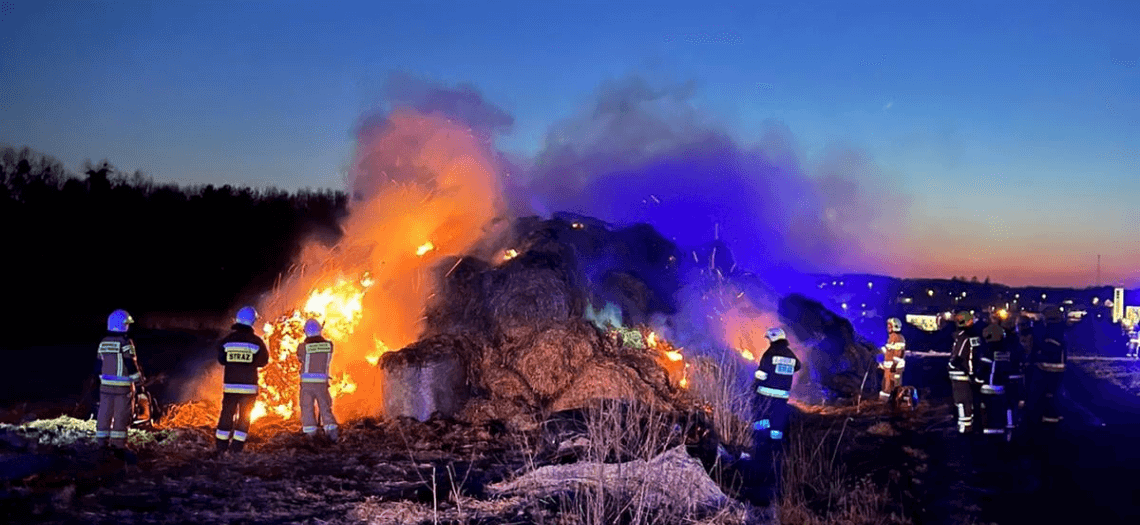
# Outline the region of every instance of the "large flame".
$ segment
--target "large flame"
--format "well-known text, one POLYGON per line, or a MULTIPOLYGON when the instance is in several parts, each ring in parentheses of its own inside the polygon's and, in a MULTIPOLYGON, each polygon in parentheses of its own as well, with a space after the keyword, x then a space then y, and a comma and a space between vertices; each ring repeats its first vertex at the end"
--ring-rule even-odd
MULTIPOLYGON (((254 414, 263 418, 274 414, 285 419, 297 419, 300 364, 294 353, 304 337, 303 324, 310 316, 324 323, 324 335, 334 343, 330 387, 334 400, 334 411, 339 419, 380 412, 383 404, 378 386, 377 366, 383 353, 415 342, 422 328, 421 319, 434 285, 431 270, 446 255, 465 254, 484 234, 499 210, 500 194, 496 167, 484 144, 464 125, 439 116, 396 110, 380 125, 360 130, 352 173, 352 199, 340 242, 330 247, 314 241, 303 245, 296 266, 257 310, 268 314, 263 329, 272 360, 261 372, 261 387, 254 414)), ((208 379, 211 389, 199 388, 198 392, 220 392, 220 377, 208 379)))

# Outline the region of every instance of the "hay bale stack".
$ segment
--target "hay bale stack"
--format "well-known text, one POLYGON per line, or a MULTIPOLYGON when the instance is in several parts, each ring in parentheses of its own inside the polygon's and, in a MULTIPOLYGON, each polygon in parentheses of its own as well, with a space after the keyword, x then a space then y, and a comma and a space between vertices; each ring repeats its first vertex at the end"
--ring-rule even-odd
POLYGON ((629 399, 668 404, 674 396, 667 372, 655 358, 653 349, 625 347, 604 337, 582 317, 588 295, 601 295, 591 288, 609 289, 640 318, 662 309, 662 294, 640 277, 640 271, 626 272, 609 269, 612 265, 651 268, 668 267, 673 247, 649 229, 653 236, 634 228, 615 233, 595 222, 586 227, 563 220, 523 219, 516 225, 518 236, 512 245, 519 255, 496 266, 469 256, 441 262, 436 269, 440 287, 428 306, 424 339, 398 352, 385 355, 381 363, 385 376, 385 405, 389 415, 408 415, 422 420, 435 412, 453 416, 460 412, 456 405, 467 404, 460 417, 471 420, 508 419, 583 406, 594 398, 629 399), (607 260, 598 276, 581 272, 582 267, 596 267, 599 260, 607 260))

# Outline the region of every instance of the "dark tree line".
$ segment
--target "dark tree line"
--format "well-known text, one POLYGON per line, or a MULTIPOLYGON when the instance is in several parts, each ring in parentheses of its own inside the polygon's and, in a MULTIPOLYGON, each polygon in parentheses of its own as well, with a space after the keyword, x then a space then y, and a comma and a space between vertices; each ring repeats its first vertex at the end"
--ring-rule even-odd
POLYGON ((2 261, 6 302, 20 324, 22 334, 50 334, 58 340, 68 337, 71 328, 82 326, 84 335, 114 308, 126 308, 132 312, 211 312, 222 316, 238 302, 252 300, 272 287, 278 275, 287 270, 303 241, 316 235, 330 243, 340 236, 338 221, 346 214, 347 195, 329 190, 288 192, 281 190, 232 186, 160 184, 139 172, 127 175, 106 162, 85 164, 79 174, 68 171, 58 161, 27 149, 0 148, 0 218, 7 248, 2 261))

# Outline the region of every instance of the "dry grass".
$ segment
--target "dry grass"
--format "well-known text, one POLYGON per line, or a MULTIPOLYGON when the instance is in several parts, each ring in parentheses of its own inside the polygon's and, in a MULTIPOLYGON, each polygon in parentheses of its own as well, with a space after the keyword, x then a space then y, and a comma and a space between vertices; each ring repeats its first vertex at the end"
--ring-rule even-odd
POLYGON ((802 426, 789 433, 782 464, 781 491, 778 503, 781 523, 812 525, 834 524, 857 525, 897 525, 911 523, 907 518, 889 512, 890 492, 888 488, 879 486, 867 478, 858 478, 848 471, 838 453, 845 433, 842 431, 832 439, 830 432, 817 439, 805 434, 802 426))
POLYGON ((724 355, 719 360, 705 357, 691 359, 689 374, 691 387, 689 394, 710 413, 714 430, 724 445, 739 449, 746 449, 750 447, 752 430, 750 424, 752 404, 751 380, 743 379, 749 377, 753 371, 732 356, 724 355))

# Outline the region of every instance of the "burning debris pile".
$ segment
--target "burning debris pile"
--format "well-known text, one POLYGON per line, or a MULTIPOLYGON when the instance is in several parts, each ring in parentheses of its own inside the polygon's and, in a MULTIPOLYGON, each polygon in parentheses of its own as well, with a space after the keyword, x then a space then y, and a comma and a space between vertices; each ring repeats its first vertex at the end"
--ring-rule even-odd
POLYGON ((603 244, 612 233, 602 228, 585 234, 583 224, 555 219, 547 221, 520 220, 519 225, 533 224, 534 230, 518 232, 516 247, 502 251, 497 264, 469 256, 441 265, 440 288, 428 308, 423 339, 407 348, 384 356, 379 364, 385 373, 382 382, 390 415, 405 415, 425 419, 435 412, 474 420, 503 419, 582 407, 592 399, 634 399, 660 407, 676 406, 685 387, 683 356, 648 327, 624 329, 620 317, 603 331, 585 319, 592 300, 585 260, 573 244, 562 239, 565 234, 590 237, 603 244), (410 371, 431 369, 430 379, 410 371), (452 401, 457 398, 472 400, 465 405, 452 401))

